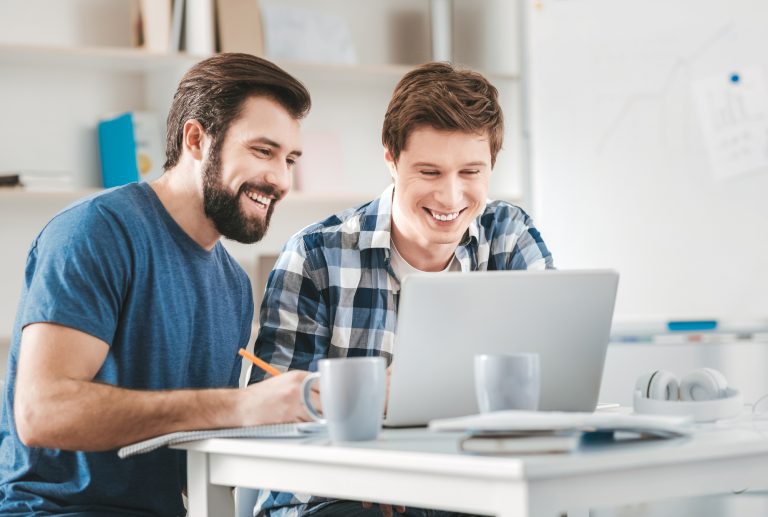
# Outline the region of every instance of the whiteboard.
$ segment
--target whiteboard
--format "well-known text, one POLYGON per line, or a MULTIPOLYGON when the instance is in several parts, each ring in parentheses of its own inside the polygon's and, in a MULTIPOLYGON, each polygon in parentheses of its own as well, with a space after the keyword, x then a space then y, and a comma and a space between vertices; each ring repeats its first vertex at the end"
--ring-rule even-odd
POLYGON ((616 318, 714 318, 743 321, 768 320, 768 54, 768 2, 760 0, 525 0, 526 44, 533 214, 558 268, 611 267, 621 272, 616 318))

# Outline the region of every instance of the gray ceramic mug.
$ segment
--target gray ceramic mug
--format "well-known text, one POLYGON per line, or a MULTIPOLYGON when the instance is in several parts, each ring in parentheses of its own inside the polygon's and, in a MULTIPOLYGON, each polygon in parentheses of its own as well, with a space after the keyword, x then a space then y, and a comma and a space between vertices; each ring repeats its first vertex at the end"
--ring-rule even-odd
POLYGON ((382 357, 355 357, 347 358, 321 359, 318 363, 318 371, 309 375, 304 379, 302 387, 302 402, 309 413, 316 421, 326 423, 330 437, 332 442, 375 440, 380 432, 382 425, 386 392, 386 360, 382 357), (317 380, 320 384, 320 397, 323 413, 321 416, 312 403, 310 395, 312 383, 317 380))
POLYGON ((486 354, 476 355, 474 362, 475 385, 478 407, 481 413, 503 410, 515 409, 522 410, 537 410, 540 396, 540 367, 538 354, 532 353, 517 353, 515 354, 486 354))

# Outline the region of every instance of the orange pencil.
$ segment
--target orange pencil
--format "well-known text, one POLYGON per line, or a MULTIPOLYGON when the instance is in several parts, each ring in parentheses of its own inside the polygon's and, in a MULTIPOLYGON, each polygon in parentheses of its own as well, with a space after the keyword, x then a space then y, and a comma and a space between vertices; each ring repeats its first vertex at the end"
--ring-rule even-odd
POLYGON ((245 350, 246 349, 241 348, 238 353, 243 357, 251 361, 258 367, 262 369, 273 376, 277 376, 281 374, 281 372, 272 366, 245 350))

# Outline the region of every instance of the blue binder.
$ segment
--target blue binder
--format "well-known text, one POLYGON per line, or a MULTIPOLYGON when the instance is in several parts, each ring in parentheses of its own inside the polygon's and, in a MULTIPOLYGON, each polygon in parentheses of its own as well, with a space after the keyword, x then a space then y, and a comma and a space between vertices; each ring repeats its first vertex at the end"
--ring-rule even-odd
POLYGON ((98 134, 104 188, 109 188, 133 182, 137 182, 139 179, 133 118, 131 113, 125 113, 114 118, 101 121, 98 126, 98 134))

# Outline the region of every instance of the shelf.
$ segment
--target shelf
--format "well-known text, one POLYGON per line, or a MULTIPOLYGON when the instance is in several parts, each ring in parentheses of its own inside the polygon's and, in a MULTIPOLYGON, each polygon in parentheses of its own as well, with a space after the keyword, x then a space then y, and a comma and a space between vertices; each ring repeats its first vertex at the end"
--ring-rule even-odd
POLYGON ((136 48, 108 47, 83 47, 75 48, 44 46, 1 44, 0 49, 0 64, 6 65, 85 68, 95 70, 141 72, 167 68, 174 66, 190 66, 200 59, 186 54, 175 54, 155 53, 136 48))
MULTIPOLYGON (((104 189, 94 188, 69 189, 65 190, 50 190, 28 189, 21 187, 1 187, 0 192, 0 200, 12 200, 35 201, 77 199, 104 191, 104 189)), ((347 203, 351 206, 369 201, 379 195, 379 193, 326 193, 293 191, 280 203, 303 204, 307 203, 316 204, 326 203, 335 205, 347 203)))
MULTIPOLYGON (((0 65, 34 66, 76 68, 110 71, 139 72, 148 72, 178 67, 187 68, 205 57, 191 55, 184 53, 162 53, 152 52, 139 48, 115 47, 66 47, 0 44, 0 65)), ((313 81, 332 81, 338 83, 350 81, 388 79, 397 80, 416 65, 398 64, 345 64, 290 61, 275 61, 279 66, 302 79, 313 81)), ((513 74, 498 74, 490 72, 482 72, 493 81, 517 81, 518 77, 513 74)))
POLYGON ((92 188, 70 189, 51 190, 29 189, 21 187, 0 187, 0 200, 23 200, 27 201, 46 200, 55 200, 78 199, 101 191, 104 189, 92 188))

